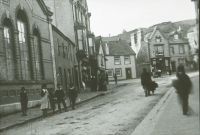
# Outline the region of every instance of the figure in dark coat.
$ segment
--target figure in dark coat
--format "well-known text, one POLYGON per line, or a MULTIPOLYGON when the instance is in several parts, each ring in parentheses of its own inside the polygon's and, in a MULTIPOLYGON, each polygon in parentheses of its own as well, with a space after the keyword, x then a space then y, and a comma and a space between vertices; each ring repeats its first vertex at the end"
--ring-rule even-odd
POLYGON ((65 99, 65 94, 60 84, 57 85, 58 88, 55 92, 55 96, 57 100, 58 108, 61 113, 61 104, 62 102, 65 112, 67 111, 67 107, 65 101, 64 97, 65 99))
POLYGON ((69 96, 70 104, 73 110, 75 109, 76 97, 77 99, 78 93, 73 84, 71 82, 69 90, 69 96))
POLYGON ((151 79, 151 75, 147 72, 145 68, 144 68, 142 73, 141 76, 141 83, 145 92, 145 96, 149 96, 150 94, 151 84, 152 80, 151 79))
POLYGON ((115 72, 114 77, 115 83, 117 86, 117 80, 118 82, 117 78, 117 74, 115 72))
POLYGON ((27 112, 28 98, 27 93, 24 87, 21 88, 20 97, 21 108, 22 114, 23 116, 27 116, 27 112))
POLYGON ((188 107, 189 105, 188 101, 189 95, 191 91, 192 85, 192 83, 189 77, 185 72, 184 67, 183 65, 179 65, 177 68, 177 74, 176 72, 177 80, 173 81, 173 85, 175 88, 179 98, 180 102, 182 106, 183 115, 187 115, 188 111, 188 107))
POLYGON ((51 108, 54 114, 55 112, 55 101, 53 89, 48 89, 49 96, 48 96, 51 108))

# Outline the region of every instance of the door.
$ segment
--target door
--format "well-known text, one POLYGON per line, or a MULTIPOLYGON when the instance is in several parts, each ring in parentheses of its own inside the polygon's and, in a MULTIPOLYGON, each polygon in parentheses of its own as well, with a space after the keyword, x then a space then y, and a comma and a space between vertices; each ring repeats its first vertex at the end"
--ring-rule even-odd
POLYGON ((132 77, 131 68, 126 68, 126 79, 131 79, 132 77))

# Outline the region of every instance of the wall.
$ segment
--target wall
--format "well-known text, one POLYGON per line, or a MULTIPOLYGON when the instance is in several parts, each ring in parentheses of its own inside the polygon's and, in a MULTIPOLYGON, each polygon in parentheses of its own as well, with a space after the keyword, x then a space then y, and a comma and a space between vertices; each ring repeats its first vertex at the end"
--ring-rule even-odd
POLYGON ((51 9, 54 14, 53 15, 53 23, 65 36, 69 37, 72 42, 75 43, 75 39, 74 24, 73 15, 72 4, 72 0, 44 0, 45 4, 51 9))
MULTIPOLYGON (((121 61, 121 65, 115 65, 114 62, 114 57, 112 56, 106 56, 107 61, 106 62, 106 69, 113 69, 114 72, 115 68, 121 68, 122 70, 122 76, 118 76, 118 80, 125 80, 126 78, 126 73, 125 69, 127 68, 131 68, 132 78, 136 78, 136 69, 135 60, 135 56, 133 55, 130 56, 131 62, 131 64, 129 64, 125 65, 124 62, 124 56, 120 56, 121 61)), ((109 80, 114 80, 114 79, 113 77, 109 77, 109 80)))
MULTIPOLYGON (((1 20, 0 27, 0 51, 1 51, 4 45, 3 38, 3 29, 2 22, 5 17, 9 18, 12 22, 13 27, 14 31, 13 36, 14 41, 13 43, 15 47, 16 45, 15 51, 17 52, 15 57, 16 61, 19 61, 20 55, 18 51, 19 46, 18 39, 18 34, 16 16, 16 11, 19 9, 23 10, 26 13, 28 21, 28 27, 29 31, 28 40, 29 41, 28 46, 29 44, 32 49, 33 45, 33 29, 36 28, 38 29, 40 33, 41 41, 42 62, 44 67, 44 80, 27 80, 21 81, 16 79, 16 80, 9 81, 5 80, 0 80, 0 108, 3 104, 5 107, 8 103, 10 107, 14 103, 19 102, 19 92, 21 88, 21 87, 25 87, 27 89, 29 101, 33 101, 40 99, 40 93, 41 85, 43 84, 47 84, 49 88, 53 88, 53 79, 52 60, 51 55, 50 38, 49 36, 48 17, 42 9, 38 2, 35 0, 25 1, 27 0, 8 0, 8 3, 2 2, 2 0, 0 0, 0 22, 1 20)), ((17 71, 19 78, 20 76, 20 71, 21 71, 20 67, 15 67, 17 68, 16 73, 17 71)), ((32 54, 31 57, 34 61, 34 57, 32 54)), ((35 73, 35 69, 33 69, 34 75, 35 73)), ((2 52, 0 52, 1 56, 2 52)))
POLYGON ((169 57, 169 49, 168 42, 158 30, 157 29, 151 39, 150 44, 150 56, 151 58, 155 57, 154 48, 155 44, 156 45, 162 44, 164 47, 164 57, 169 57), (155 39, 156 36, 161 36, 162 40, 161 42, 156 42, 155 39))
POLYGON ((72 41, 67 38, 63 33, 53 26, 53 32, 54 46, 55 54, 56 70, 58 83, 64 84, 63 85, 63 86, 66 91, 68 86, 69 88, 69 83, 75 79, 73 75, 74 66, 77 65, 76 54, 75 46, 72 42, 72 41), (61 77, 59 74, 59 68, 61 68, 62 74, 62 83, 61 81, 61 77), (66 73, 65 75, 64 70, 64 68, 66 73), (58 49, 59 47, 59 51, 58 49))

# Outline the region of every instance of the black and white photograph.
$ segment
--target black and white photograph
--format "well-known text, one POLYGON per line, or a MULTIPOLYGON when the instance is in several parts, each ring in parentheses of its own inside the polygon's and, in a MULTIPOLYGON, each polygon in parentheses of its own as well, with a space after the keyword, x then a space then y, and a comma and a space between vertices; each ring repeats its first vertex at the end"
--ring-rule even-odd
POLYGON ((199 0, 0 0, 0 135, 200 135, 200 120, 199 113, 200 109, 199 88, 199 0))

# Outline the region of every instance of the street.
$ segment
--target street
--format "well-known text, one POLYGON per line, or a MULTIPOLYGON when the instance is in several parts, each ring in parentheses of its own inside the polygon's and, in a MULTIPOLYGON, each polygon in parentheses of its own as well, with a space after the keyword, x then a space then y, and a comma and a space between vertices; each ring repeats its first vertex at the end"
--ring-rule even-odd
MULTIPOLYGON (((67 112, 65 113, 59 114, 27 124, 23 126, 17 127, 3 132, 2 135, 14 135, 12 134, 19 135, 130 135, 134 130, 137 126, 144 118, 153 107, 159 100, 171 87, 167 87, 171 82, 171 78, 169 77, 162 78, 156 79, 159 85, 154 95, 145 98, 142 87, 140 85, 140 80, 134 83, 126 85, 128 86, 118 88, 112 91, 110 94, 103 96, 97 98, 79 106, 77 106, 76 110, 67 112)), ((194 86, 196 87, 197 82, 194 86)))

